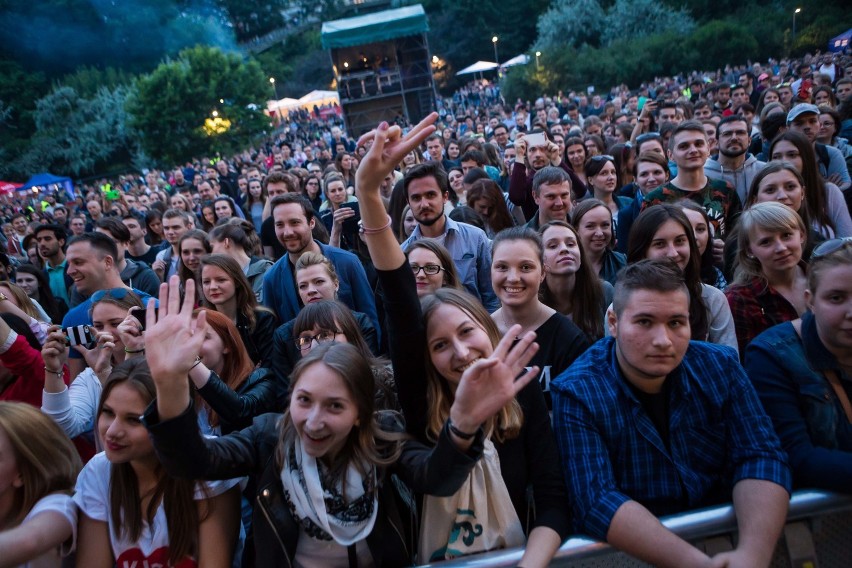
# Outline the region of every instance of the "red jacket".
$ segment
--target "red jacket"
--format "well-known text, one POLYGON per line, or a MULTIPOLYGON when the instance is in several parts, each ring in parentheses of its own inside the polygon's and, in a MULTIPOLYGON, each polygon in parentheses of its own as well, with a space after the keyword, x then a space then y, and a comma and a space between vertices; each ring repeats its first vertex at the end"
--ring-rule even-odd
MULTIPOLYGON (((9 349, 4 353, 0 354, 0 363, 17 377, 0 392, 0 400, 24 402, 41 409, 44 386, 44 363, 40 352, 32 347, 22 335, 18 335, 9 349)), ((70 384, 70 376, 66 366, 63 370, 65 385, 70 384)))

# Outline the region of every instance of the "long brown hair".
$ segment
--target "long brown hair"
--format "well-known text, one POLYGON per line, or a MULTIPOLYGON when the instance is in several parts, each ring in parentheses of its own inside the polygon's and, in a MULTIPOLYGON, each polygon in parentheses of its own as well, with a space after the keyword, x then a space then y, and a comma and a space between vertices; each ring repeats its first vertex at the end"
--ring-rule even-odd
MULTIPOLYGON (((331 342, 319 345, 297 363, 291 376, 289 398, 303 375, 311 370, 314 365, 323 364, 335 371, 345 385, 357 408, 358 422, 352 429, 344 446, 329 466, 328 471, 333 480, 340 480, 351 462, 362 475, 368 474, 366 466, 386 466, 396 462, 401 452, 400 442, 405 435, 384 431, 380 428, 375 411, 375 381, 373 372, 368 362, 354 345, 343 343, 331 342)), ((282 467, 288 450, 293 444, 298 435, 293 424, 288 406, 281 421, 280 442, 276 451, 277 464, 282 467)))
MULTIPOLYGON (((568 223, 560 220, 556 220, 545 224, 539 228, 539 232, 544 242, 544 234, 551 227, 563 227, 568 229, 574 234, 580 254, 580 265, 575 277, 574 292, 570 315, 572 320, 592 341, 604 337, 604 320, 603 316, 604 300, 604 291, 602 281, 593 271, 587 258, 579 235, 574 227, 568 223)), ((557 302, 547 283, 547 275, 539 290, 541 302, 554 309, 557 302)))
MULTIPOLYGON (((444 287, 421 299, 421 303, 424 321, 426 325, 437 309, 444 305, 449 305, 461 310, 486 332, 494 348, 499 343, 501 336, 496 324, 480 302, 465 291, 444 287)), ((441 430, 449 415, 453 399, 453 394, 445 378, 439 374, 432 361, 427 342, 423 347, 426 351, 427 403, 430 410, 427 427, 427 437, 432 440, 437 440, 441 430)), ((513 398, 495 416, 488 419, 485 424, 486 435, 494 435, 495 439, 501 442, 517 437, 523 423, 523 412, 517 400, 513 398)))
POLYGON ((0 432, 4 432, 11 445, 13 456, 23 485, 15 490, 13 509, 13 521, 16 525, 23 520, 37 502, 47 495, 59 492, 69 494, 73 491, 76 479, 82 464, 76 449, 66 435, 56 423, 31 405, 20 402, 1 401, 0 406, 0 432))
MULTIPOLYGON (((249 329, 254 330, 256 323, 256 311, 263 308, 258 304, 257 299, 241 267, 233 258, 225 254, 214 254, 205 255, 200 261, 199 280, 205 266, 214 266, 225 272, 234 283, 237 311, 248 321, 249 329)), ((201 305, 211 311, 217 311, 216 307, 204 296, 202 285, 201 305)))
MULTIPOLYGON (((136 541, 140 538, 144 523, 151 525, 161 502, 165 511, 169 544, 169 563, 175 565, 185 557, 197 555, 199 516, 197 507, 194 500, 195 482, 191 480, 181 479, 167 475, 161 465, 157 465, 154 473, 158 480, 147 508, 143 511, 138 478, 131 463, 113 463, 111 467, 110 494, 110 514, 113 525, 127 540, 136 541)), ((103 388, 97 411, 98 420, 102 413, 105 402, 114 388, 121 384, 126 384, 137 392, 147 404, 156 398, 156 389, 145 358, 133 358, 114 368, 103 388)))

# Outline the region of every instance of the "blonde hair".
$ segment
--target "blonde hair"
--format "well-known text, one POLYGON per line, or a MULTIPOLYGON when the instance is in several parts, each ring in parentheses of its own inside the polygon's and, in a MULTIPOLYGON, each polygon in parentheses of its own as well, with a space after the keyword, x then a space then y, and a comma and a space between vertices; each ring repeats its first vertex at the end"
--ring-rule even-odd
POLYGON ((70 494, 73 490, 77 476, 83 465, 76 449, 67 436, 57 424, 37 409, 25 403, 2 401, 0 405, 0 430, 5 433, 10 442, 22 484, 16 491, 14 499, 14 523, 20 523, 38 501, 47 495, 59 492, 70 494))
POLYGON ((3 281, 0 285, 7 287, 10 292, 15 304, 24 312, 31 317, 41 322, 42 316, 38 311, 32 301, 23 289, 15 284, 8 281, 3 281))
POLYGON ((295 266, 294 271, 297 274, 301 270, 314 266, 323 266, 326 270, 330 278, 333 282, 335 286, 339 286, 339 279, 335 269, 330 260, 320 253, 312 252, 308 252, 301 255, 295 266))
MULTIPOLYGON (((425 297, 421 301, 424 323, 427 325, 434 312, 443 305, 449 305, 460 310, 470 317, 472 321, 485 331, 493 348, 497 345, 501 338, 499 329, 481 303, 466 292, 452 288, 444 287, 425 297)), ((426 348, 427 401, 429 412, 427 427, 427 437, 431 440, 436 441, 449 415, 453 400, 453 395, 445 378, 440 375, 432 362, 426 341, 426 348)), ((486 436, 493 436, 497 441, 502 442, 518 436, 523 423, 523 412, 516 398, 514 398, 495 415, 485 422, 484 429, 486 436)))
POLYGON ((776 202, 765 202, 755 204, 742 212, 738 221, 737 230, 738 241, 737 262, 735 273, 735 282, 742 284, 746 283, 756 278, 766 282, 766 277, 760 262, 748 251, 756 229, 773 232, 779 232, 793 230, 798 230, 803 237, 803 248, 806 241, 808 232, 800 216, 786 205, 776 202))

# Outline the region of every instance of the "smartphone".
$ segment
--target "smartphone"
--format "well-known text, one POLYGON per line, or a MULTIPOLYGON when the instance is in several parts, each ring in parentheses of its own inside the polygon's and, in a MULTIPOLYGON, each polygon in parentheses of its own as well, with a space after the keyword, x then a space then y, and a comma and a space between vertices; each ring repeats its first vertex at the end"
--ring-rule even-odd
POLYGON ((544 133, 535 133, 524 136, 524 139, 527 143, 527 148, 541 147, 546 146, 548 142, 546 138, 544 133))
MULTIPOLYGON (((147 308, 143 308, 139 309, 136 309, 131 312, 134 317, 140 322, 141 328, 144 331, 146 328, 146 318, 147 308)), ((155 307, 155 316, 158 315, 155 307)))
POLYGON ((360 210, 359 203, 355 202, 344 203, 339 206, 342 208, 350 208, 355 211, 355 215, 345 220, 344 220, 342 229, 344 233, 350 234, 358 232, 358 222, 360 219, 360 210))
POLYGON ((90 347, 96 343, 96 333, 94 329, 87 325, 80 325, 62 329, 67 341, 70 346, 81 345, 86 347, 90 347))

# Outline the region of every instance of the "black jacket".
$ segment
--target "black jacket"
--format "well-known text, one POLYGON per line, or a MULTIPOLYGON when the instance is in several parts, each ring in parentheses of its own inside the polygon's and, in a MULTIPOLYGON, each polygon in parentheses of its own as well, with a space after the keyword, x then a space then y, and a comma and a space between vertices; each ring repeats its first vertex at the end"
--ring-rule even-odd
MULTIPOLYGON (((205 438, 200 435, 194 408, 191 404, 182 415, 170 420, 160 422, 155 399, 147 409, 143 418, 151 436, 159 459, 169 475, 191 479, 227 479, 249 475, 255 476, 257 492, 254 504, 253 523, 257 567, 292 566, 299 535, 299 526, 293 518, 284 498, 276 452, 280 437, 280 414, 267 414, 256 418, 250 427, 218 438, 205 438)), ((467 478, 483 451, 482 431, 478 432, 473 445, 467 453, 458 452, 445 427, 433 448, 412 440, 404 442, 402 456, 390 470, 379 471, 379 508, 375 526, 366 541, 377 567, 412 566, 416 548, 416 527, 411 514, 390 475, 395 474, 415 492, 446 496, 452 495, 467 478)))
POLYGON ((277 326, 277 318, 272 312, 265 310, 255 310, 255 316, 256 320, 254 330, 250 329, 247 319, 241 313, 237 315, 236 326, 249 355, 253 362, 267 368, 271 366, 273 353, 272 344, 273 335, 277 326))
POLYGON ((252 372, 248 379, 235 391, 228 387, 215 372, 211 372, 207 383, 196 391, 219 417, 219 424, 222 435, 250 426, 254 418, 266 413, 283 411, 286 401, 286 390, 281 389, 270 370, 265 368, 258 368, 252 372))

